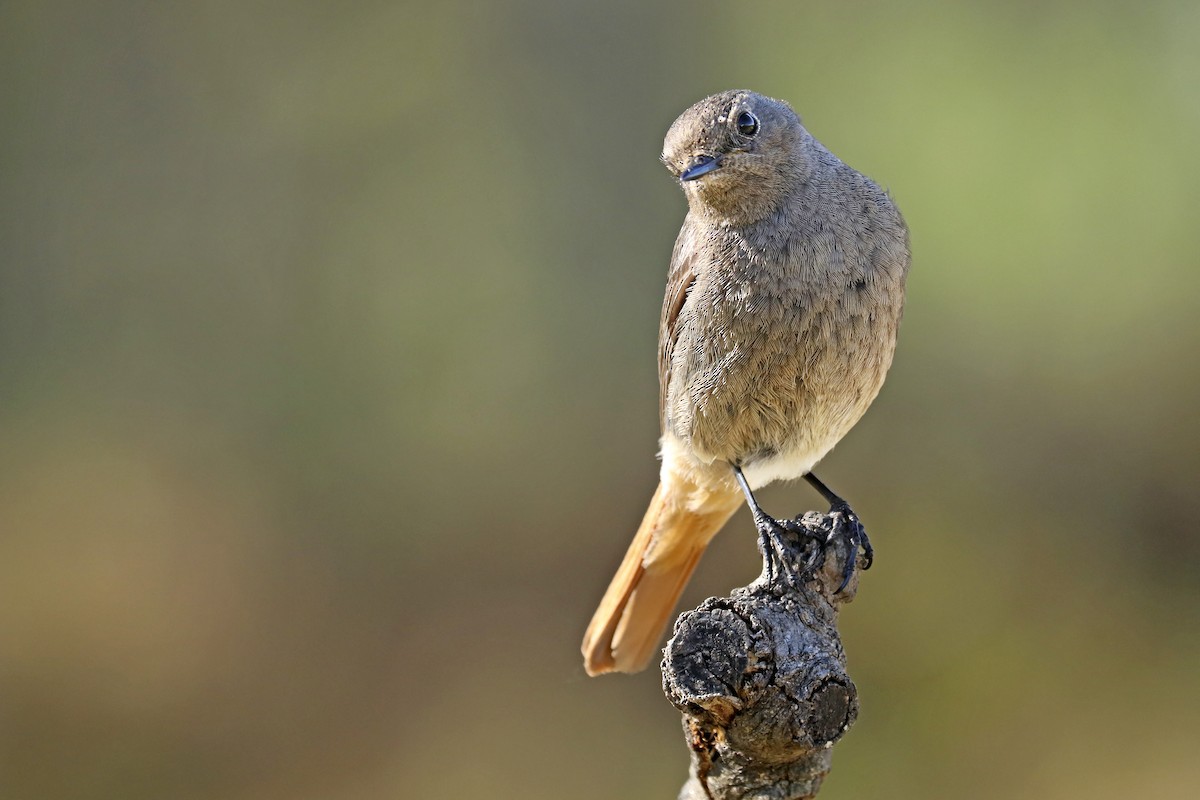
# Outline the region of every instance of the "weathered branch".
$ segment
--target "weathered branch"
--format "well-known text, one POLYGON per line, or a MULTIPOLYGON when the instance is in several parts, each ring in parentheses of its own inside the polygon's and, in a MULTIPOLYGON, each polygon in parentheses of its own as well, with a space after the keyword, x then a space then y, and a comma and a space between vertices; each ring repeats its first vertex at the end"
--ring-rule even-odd
POLYGON ((842 593, 834 595, 842 579, 842 548, 823 544, 836 527, 847 524, 844 516, 809 512, 796 520, 813 535, 788 533, 779 541, 782 566, 768 583, 766 572, 750 585, 733 591, 729 598, 711 598, 679 618, 663 659, 663 680, 666 697, 683 712, 684 731, 692 754, 691 776, 679 795, 680 800, 792 800, 814 797, 831 765, 832 745, 850 728, 858 713, 857 691, 845 668, 845 656, 836 626, 838 607, 854 598, 859 570, 842 593), (807 582, 803 576, 804 559, 816 547, 825 547, 825 566, 807 582))

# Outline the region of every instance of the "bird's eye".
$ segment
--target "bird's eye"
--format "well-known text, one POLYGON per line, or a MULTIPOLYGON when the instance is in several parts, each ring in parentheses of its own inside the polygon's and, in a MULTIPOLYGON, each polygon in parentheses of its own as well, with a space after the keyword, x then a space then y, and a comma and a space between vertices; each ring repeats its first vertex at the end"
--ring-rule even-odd
POLYGON ((754 114, 744 111, 737 116, 736 123, 738 132, 742 135, 748 137, 752 137, 757 134, 759 127, 759 120, 754 114))

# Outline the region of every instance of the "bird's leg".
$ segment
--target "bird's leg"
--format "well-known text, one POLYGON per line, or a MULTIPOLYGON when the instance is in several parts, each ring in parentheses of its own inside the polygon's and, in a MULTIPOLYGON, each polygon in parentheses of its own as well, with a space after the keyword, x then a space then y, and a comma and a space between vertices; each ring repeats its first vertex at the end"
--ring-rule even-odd
POLYGON ((778 520, 765 513, 758 504, 740 467, 733 464, 733 470, 738 483, 743 491, 753 516, 759 535, 760 548, 763 554, 768 584, 774 583, 777 575, 776 566, 777 561, 780 570, 785 569, 784 556, 786 548, 780 537, 783 530, 807 534, 807 530, 795 524, 790 520, 778 520))
MULTIPOLYGON (((843 580, 838 590, 839 593, 848 585, 857 564, 858 552, 861 547, 864 557, 863 569, 868 569, 873 562, 873 549, 865 530, 858 518, 846 501, 837 495, 813 474, 810 472, 803 477, 830 503, 830 516, 840 515, 846 524, 834 526, 828 540, 839 539, 843 545, 845 561, 843 580)), ((819 552, 818 558, 824 559, 823 547, 819 552)))

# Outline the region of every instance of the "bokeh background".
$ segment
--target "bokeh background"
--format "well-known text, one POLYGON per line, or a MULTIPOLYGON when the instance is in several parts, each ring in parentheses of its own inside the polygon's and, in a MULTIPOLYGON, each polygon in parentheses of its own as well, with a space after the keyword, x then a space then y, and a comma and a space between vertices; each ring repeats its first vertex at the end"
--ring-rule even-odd
MULTIPOLYGON (((1126 2, 495 3, 299 2, 7 3, 0 5, 0 797, 74 799, 674 798, 688 763, 676 713, 661 696, 657 672, 587 680, 577 652, 580 635, 655 486, 657 424, 655 338, 666 265, 685 201, 657 160, 664 130, 683 108, 710 92, 742 86, 790 100, 825 144, 892 191, 911 224, 915 257, 898 357, 881 398, 820 471, 866 519, 879 555, 842 627, 863 705, 860 721, 838 748, 822 798, 1192 798, 1200 785, 1200 362, 1200 7, 1189 0, 1126 2)), ((748 516, 742 511, 699 569, 685 603, 746 583, 760 568, 748 516)), ((821 506, 803 484, 767 490, 763 505, 781 515, 821 506)))

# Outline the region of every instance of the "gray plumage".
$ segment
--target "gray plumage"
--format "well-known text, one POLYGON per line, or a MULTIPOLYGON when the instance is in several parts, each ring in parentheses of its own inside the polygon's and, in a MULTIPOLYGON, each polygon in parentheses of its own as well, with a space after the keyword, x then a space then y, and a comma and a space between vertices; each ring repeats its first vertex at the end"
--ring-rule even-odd
POLYGON ((730 481, 728 463, 743 466, 754 486, 804 474, 852 427, 878 393, 893 355, 909 263, 908 232, 898 209, 882 189, 835 157, 808 132, 788 104, 746 91, 729 91, 705 99, 680 116, 667 134, 662 161, 677 175, 697 153, 721 157, 721 168, 683 185, 690 207, 673 253, 660 333, 660 387, 662 432, 690 452, 696 468, 715 466, 715 480, 730 481), (761 129, 752 140, 739 135, 734 124, 744 110, 758 117, 761 129))
POLYGON ((729 91, 703 99, 683 113, 667 132, 662 159, 686 193, 689 210, 673 250, 660 327, 660 404, 662 464, 659 489, 585 636, 583 650, 588 674, 641 669, 654 651, 681 591, 709 541, 742 502, 733 468, 741 468, 751 488, 804 475, 856 424, 879 391, 893 356, 910 259, 908 233, 899 211, 883 189, 836 158, 809 133, 788 104, 746 91, 729 91))

